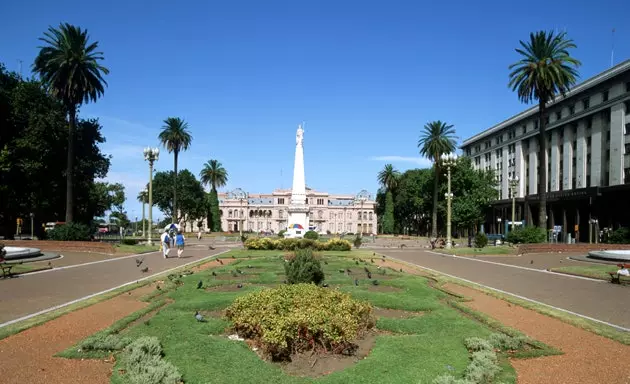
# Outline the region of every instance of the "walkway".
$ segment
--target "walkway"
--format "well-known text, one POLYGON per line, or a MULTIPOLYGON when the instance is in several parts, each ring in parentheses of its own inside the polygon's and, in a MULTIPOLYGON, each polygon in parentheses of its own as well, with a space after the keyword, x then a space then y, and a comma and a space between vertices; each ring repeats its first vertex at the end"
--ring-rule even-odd
POLYGON ((421 250, 410 250, 406 251, 387 249, 376 250, 390 257, 411 263, 507 292, 619 326, 630 329, 630 307, 627 302, 630 297, 630 291, 627 287, 616 285, 603 281, 596 281, 549 273, 538 270, 530 270, 525 267, 502 265, 469 258, 448 256, 421 250))

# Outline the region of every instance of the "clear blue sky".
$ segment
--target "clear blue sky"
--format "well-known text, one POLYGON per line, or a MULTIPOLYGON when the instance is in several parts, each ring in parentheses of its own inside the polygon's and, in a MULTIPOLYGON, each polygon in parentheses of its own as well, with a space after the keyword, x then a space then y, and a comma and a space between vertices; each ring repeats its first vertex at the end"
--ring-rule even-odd
MULTIPOLYGON (((615 27, 615 63, 630 58, 630 28, 627 21, 627 0, 606 0, 595 2, 535 0, 523 3, 500 1, 314 1, 106 1, 2 1, 0 32, 0 61, 14 71, 22 60, 25 75, 37 53, 38 39, 48 26, 68 22, 87 28, 106 55, 105 64, 111 71, 105 96, 95 104, 84 106, 80 115, 100 117, 107 141, 102 150, 113 155, 109 180, 125 183, 130 200, 128 207, 130 217, 141 213, 135 197, 149 175, 141 151, 145 145, 158 146, 157 137, 164 118, 174 115, 188 120, 194 139, 191 150, 182 154, 180 166, 198 174, 204 161, 218 158, 229 171, 228 190, 239 186, 252 194, 291 185, 296 124, 306 120, 305 147, 307 185, 333 193, 355 193, 362 189, 377 192, 376 173, 389 161, 401 170, 427 164, 418 157, 416 144, 422 125, 437 118, 453 124, 462 140, 526 108, 507 87, 508 65, 518 59, 513 48, 533 30, 564 28, 579 46, 573 54, 584 62, 580 70, 583 80, 609 67, 611 54, 611 29, 615 27)), ((160 170, 172 169, 172 157, 164 151, 156 167, 160 170)))

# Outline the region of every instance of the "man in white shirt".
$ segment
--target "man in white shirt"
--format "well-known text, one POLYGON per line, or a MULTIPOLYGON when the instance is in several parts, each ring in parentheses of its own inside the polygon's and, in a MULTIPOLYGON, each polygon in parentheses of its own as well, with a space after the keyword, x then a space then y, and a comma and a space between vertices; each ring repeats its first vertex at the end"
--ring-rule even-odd
POLYGON ((170 240, 167 229, 162 234, 160 238, 160 241, 162 246, 163 256, 164 258, 168 258, 168 256, 170 248, 170 240))

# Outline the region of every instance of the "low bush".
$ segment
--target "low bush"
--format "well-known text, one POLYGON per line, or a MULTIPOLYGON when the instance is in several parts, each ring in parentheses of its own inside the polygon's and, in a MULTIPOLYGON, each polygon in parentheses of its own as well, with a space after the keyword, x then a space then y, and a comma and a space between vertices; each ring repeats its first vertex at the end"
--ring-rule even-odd
POLYGON ((492 350, 493 348, 492 344, 487 340, 482 338, 476 337, 473 337, 465 339, 464 343, 466 347, 469 351, 492 350))
POLYGON ((517 350, 522 348, 525 342, 525 340, 521 337, 514 337, 501 333, 493 333, 489 338, 488 342, 496 349, 504 351, 512 351, 517 350))
POLYGON ((126 245, 138 245, 139 241, 140 240, 128 238, 124 238, 121 240, 121 244, 126 245))
POLYGON ((91 232, 89 226, 79 223, 72 222, 67 224, 57 226, 51 230, 47 233, 49 240, 66 241, 89 241, 91 237, 91 232))
POLYGON ((350 251, 352 246, 350 242, 340 239, 333 239, 323 242, 317 240, 307 239, 283 238, 279 239, 265 238, 249 238, 244 243, 245 248, 249 250, 274 250, 293 251, 297 249, 312 249, 318 251, 350 251))
POLYGON ((488 239, 486 235, 483 233, 480 232, 476 234, 474 240, 474 244, 475 248, 482 248, 486 247, 488 243, 488 239))
POLYGON ((307 239, 314 240, 318 240, 319 238, 319 234, 311 229, 304 234, 304 238, 307 239))
POLYGON ((506 238, 507 242, 515 244, 543 243, 547 241, 547 234, 544 229, 532 226, 528 226, 523 228, 516 228, 512 231, 508 233, 506 238))
POLYGON ((354 238, 353 243, 355 247, 355 248, 359 249, 362 244, 362 239, 360 235, 358 233, 354 238))
POLYGON ((319 287, 312 284, 294 284, 292 285, 282 285, 273 289, 265 289, 238 297, 226 310, 226 317, 233 322, 234 330, 242 337, 253 340, 264 353, 273 360, 286 360, 294 353, 323 347, 327 352, 353 354, 357 347, 353 342, 361 333, 373 327, 375 323, 370 303, 352 299, 350 295, 339 291, 319 287))
POLYGON ((158 339, 155 337, 141 337, 126 347, 122 355, 122 362, 126 369, 125 376, 125 381, 134 384, 177 384, 182 382, 182 377, 176 367, 162 358, 162 349, 158 339))
POLYGON ((606 240, 607 243, 620 244, 626 244, 630 243, 630 228, 621 227, 609 233, 609 234, 606 240))
POLYGON ((467 367, 465 375, 465 379, 473 383, 483 384, 484 383, 491 383, 493 378, 499 373, 501 369, 497 362, 497 354, 493 351, 483 350, 481 351, 473 352, 471 361, 467 367))
POLYGON ((288 284, 313 283, 318 285, 323 282, 325 276, 320 263, 318 259, 316 259, 311 249, 300 249, 295 251, 295 255, 285 264, 285 272, 288 284))
POLYGON ((79 344, 79 348, 80 348, 82 352, 95 351, 114 351, 121 350, 125 347, 130 344, 132 340, 128 338, 119 336, 120 335, 114 334, 98 333, 94 335, 87 338, 79 344))
POLYGON ((346 240, 333 238, 335 239, 333 239, 328 240, 325 244, 326 244, 326 249, 324 250, 333 251, 350 251, 352 246, 350 242, 346 240))
POLYGON ((282 229, 284 230, 279 231, 277 235, 280 238, 284 238, 285 232, 286 234, 286 230, 282 229))

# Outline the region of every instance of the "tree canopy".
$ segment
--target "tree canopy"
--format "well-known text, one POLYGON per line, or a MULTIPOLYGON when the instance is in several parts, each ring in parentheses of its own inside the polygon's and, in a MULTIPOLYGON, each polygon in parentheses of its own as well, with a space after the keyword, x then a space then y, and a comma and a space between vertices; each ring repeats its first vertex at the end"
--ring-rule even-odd
POLYGON ((189 170, 185 169, 179 172, 178 176, 177 191, 179 216, 174 216, 173 207, 173 187, 175 176, 174 171, 157 172, 154 177, 153 182, 153 203, 167 216, 176 219, 177 223, 185 217, 196 219, 206 216, 206 195, 201 184, 189 170))

